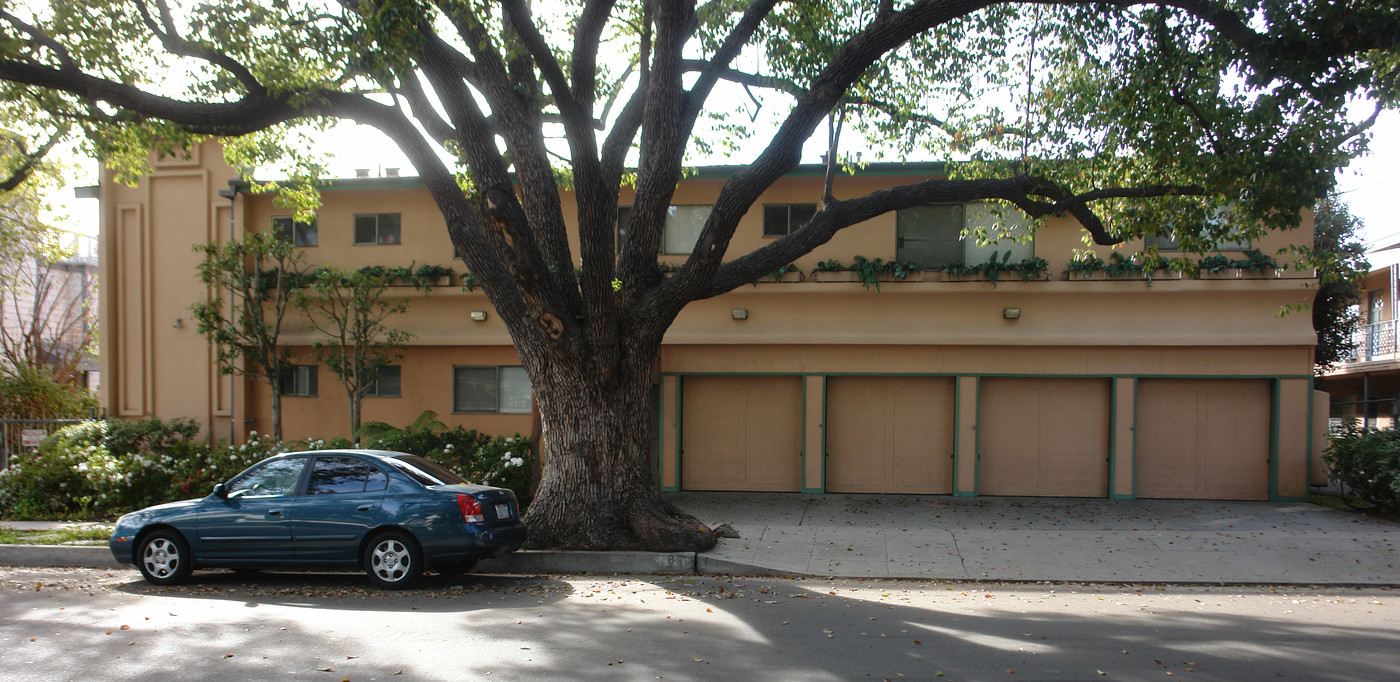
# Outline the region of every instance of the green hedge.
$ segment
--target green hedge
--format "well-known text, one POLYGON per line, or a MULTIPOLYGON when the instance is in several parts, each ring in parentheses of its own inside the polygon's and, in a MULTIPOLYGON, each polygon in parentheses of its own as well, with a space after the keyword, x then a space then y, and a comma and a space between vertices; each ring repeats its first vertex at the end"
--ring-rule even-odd
MULTIPOLYGON (((353 447, 343 439, 280 443, 251 433, 248 443, 235 446, 197 442, 198 424, 189 419, 161 420, 145 419, 131 422, 118 420, 90 421, 65 427, 46 438, 34 453, 12 457, 10 468, 0 472, 0 517, 14 519, 105 518, 159 503, 206 496, 215 484, 227 480, 251 465, 278 452, 353 447)), ((444 465, 473 482, 512 488, 525 501, 533 481, 533 446, 527 438, 495 438, 460 428, 427 435, 410 430, 397 430, 403 437, 391 433, 363 443, 362 447, 419 453, 444 465)))
POLYGON ((1353 421, 1347 423, 1341 431, 1333 435, 1324 459, 1330 470, 1331 479, 1345 486, 1349 494, 1388 512, 1400 512, 1400 430, 1363 430, 1353 421))

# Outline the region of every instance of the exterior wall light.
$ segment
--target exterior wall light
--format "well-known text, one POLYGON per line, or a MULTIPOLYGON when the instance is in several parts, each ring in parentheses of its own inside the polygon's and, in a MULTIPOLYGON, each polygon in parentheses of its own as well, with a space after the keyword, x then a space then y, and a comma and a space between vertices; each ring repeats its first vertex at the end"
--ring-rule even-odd
POLYGON ((471 319, 479 322, 487 320, 487 313, 484 311, 472 311, 470 314, 471 319))
POLYGON ((1019 319, 1022 311, 1018 308, 1005 308, 1003 311, 1003 315, 1004 319, 1012 320, 1019 319))
POLYGON ((733 320, 746 320, 748 317, 748 311, 745 309, 733 309, 731 315, 733 320))

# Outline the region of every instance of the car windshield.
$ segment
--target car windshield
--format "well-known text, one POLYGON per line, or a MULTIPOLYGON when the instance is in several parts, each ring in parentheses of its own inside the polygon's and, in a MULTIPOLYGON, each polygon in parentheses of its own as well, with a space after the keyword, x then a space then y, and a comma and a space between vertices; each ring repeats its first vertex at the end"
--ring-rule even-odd
POLYGON ((468 482, 444 467, 420 456, 412 455, 403 455, 385 460, 425 486, 455 484, 468 484, 468 482))

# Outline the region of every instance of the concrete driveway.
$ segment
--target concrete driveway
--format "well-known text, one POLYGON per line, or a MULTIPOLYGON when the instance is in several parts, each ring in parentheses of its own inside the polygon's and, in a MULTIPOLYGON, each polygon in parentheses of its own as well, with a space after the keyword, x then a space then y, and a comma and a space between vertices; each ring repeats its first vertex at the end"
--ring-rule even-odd
POLYGON ((711 573, 729 566, 734 573, 805 574, 819 576, 975 580, 1400 585, 1400 525, 1303 503, 922 496, 688 492, 670 494, 668 499, 712 525, 727 523, 740 533, 739 539, 721 539, 716 548, 700 556, 711 573))

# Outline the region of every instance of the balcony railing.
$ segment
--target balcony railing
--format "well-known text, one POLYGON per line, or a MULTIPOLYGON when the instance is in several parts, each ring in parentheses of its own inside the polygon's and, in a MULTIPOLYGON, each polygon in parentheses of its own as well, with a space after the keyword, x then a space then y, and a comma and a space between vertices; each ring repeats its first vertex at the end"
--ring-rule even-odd
POLYGON ((1350 357, 1343 361, 1348 362, 1361 362, 1386 359, 1394 359, 1400 356, 1400 349, 1397 345, 1396 320, 1391 320, 1362 326, 1354 332, 1355 349, 1350 357))

